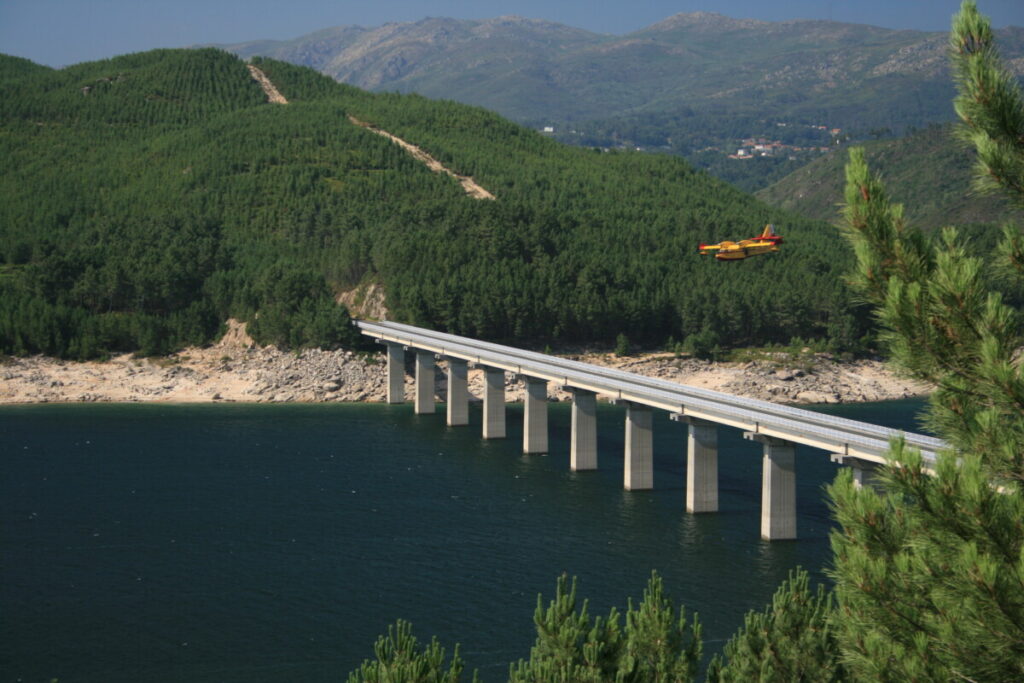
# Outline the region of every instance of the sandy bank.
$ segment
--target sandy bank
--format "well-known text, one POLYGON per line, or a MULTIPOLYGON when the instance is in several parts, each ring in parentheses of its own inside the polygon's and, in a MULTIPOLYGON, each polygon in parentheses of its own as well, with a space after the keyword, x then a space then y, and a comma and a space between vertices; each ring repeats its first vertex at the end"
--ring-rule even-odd
MULTIPOLYGON (((190 349, 162 359, 138 359, 128 354, 103 362, 69 362, 43 357, 9 359, 0 366, 0 403, 91 402, 322 402, 384 401, 386 395, 384 355, 368 356, 342 351, 307 350, 299 354, 284 352, 272 347, 259 348, 244 334, 244 327, 233 323, 229 332, 219 344, 205 349, 190 349)), ((818 357, 812 367, 793 368, 776 362, 716 363, 661 354, 619 358, 609 354, 589 354, 573 358, 649 376, 749 397, 788 403, 829 403, 890 400, 925 394, 929 388, 897 377, 878 361, 837 362, 818 357)), ((482 372, 470 370, 470 390, 474 397, 482 396, 483 383, 482 372)), ((522 400, 522 383, 508 379, 507 390, 508 400, 522 400)), ((570 395, 551 384, 548 391, 552 400, 568 400, 570 395)), ((437 399, 445 400, 445 380, 438 372, 437 399)), ((407 398, 412 396, 411 366, 407 375, 407 398)))

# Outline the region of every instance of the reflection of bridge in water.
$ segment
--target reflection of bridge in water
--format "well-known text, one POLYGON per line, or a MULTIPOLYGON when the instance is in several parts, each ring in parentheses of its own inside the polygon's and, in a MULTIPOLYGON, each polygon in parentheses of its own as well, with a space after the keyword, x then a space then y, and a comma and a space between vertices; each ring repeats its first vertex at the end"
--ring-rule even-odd
POLYGON ((405 349, 415 351, 415 412, 422 414, 435 412, 434 379, 436 358, 447 360, 448 391, 447 422, 450 426, 468 425, 468 368, 470 363, 484 371, 483 435, 485 439, 506 437, 505 372, 513 373, 525 382, 523 452, 540 453, 548 451, 547 384, 554 381, 572 394, 570 465, 573 470, 597 469, 596 397, 600 394, 626 406, 624 473, 624 487, 628 490, 653 489, 652 407, 670 412, 672 418, 688 424, 686 491, 686 511, 693 513, 718 511, 717 424, 742 429, 746 438, 763 444, 761 536, 766 540, 796 539, 796 506, 795 445, 800 444, 827 451, 835 461, 853 468, 855 480, 864 484, 878 465, 884 462, 890 439, 902 436, 910 446, 920 449, 927 462, 934 462, 936 452, 947 445, 939 439, 759 400, 745 398, 607 368, 396 323, 356 321, 362 333, 387 345, 388 371, 387 399, 389 403, 404 403, 405 349))

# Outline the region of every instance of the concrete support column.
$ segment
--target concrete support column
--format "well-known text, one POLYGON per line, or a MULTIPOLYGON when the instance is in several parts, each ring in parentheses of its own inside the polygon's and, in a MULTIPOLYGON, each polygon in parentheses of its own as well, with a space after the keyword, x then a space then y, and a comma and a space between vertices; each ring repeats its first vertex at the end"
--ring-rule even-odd
POLYGON ((597 433, 596 410, 596 393, 580 389, 572 389, 573 397, 571 415, 571 434, 570 467, 572 471, 589 470, 597 469, 597 433))
POLYGON ((768 541, 793 539, 797 538, 795 455, 795 449, 792 443, 757 434, 748 433, 744 436, 763 444, 761 538, 768 541))
POLYGON ((399 404, 404 402, 405 372, 405 356, 403 344, 387 343, 387 404, 399 404))
POLYGON ((859 460, 851 464, 853 471, 854 484, 859 488, 867 486, 874 487, 878 485, 875 474, 877 468, 876 464, 871 462, 859 460))
POLYGON ((688 424, 687 456, 686 511, 690 513, 717 512, 719 508, 718 487, 717 426, 713 423, 693 418, 683 418, 688 424))
POLYGON ((548 416, 547 381, 542 379, 530 377, 524 377, 525 387, 524 423, 523 434, 523 453, 548 453, 548 416))
POLYGON ((876 471, 884 465, 871 461, 839 454, 834 454, 830 457, 832 461, 843 465, 851 467, 855 486, 859 488, 866 487, 864 486, 877 488, 879 484, 876 477, 876 471))
POLYGON ((469 396, 467 378, 468 366, 467 361, 460 359, 448 358, 447 415, 447 426, 463 426, 468 424, 468 400, 469 396))
POLYGON ((506 431, 505 398, 504 393, 505 375, 502 369, 487 367, 483 367, 485 380, 483 407, 483 439, 506 438, 506 431))
POLYGON ((433 414, 435 410, 435 358, 433 352, 418 350, 416 354, 415 397, 415 414, 433 414))
POLYGON ((650 407, 633 403, 627 403, 627 411, 625 428, 624 489, 629 490, 641 490, 653 488, 653 445, 652 412, 650 407))

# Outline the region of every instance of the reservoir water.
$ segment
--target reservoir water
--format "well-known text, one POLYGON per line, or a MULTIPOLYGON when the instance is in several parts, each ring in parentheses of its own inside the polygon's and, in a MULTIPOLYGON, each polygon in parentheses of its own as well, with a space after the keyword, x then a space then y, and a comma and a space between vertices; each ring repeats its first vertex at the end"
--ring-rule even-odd
MULTIPOLYGON (((443 415, 415 416, 410 405, 78 405, 9 406, 0 409, 0 681, 338 681, 372 654, 374 640, 399 618, 410 620, 421 643, 436 635, 449 653, 457 642, 468 669, 478 668, 484 681, 506 681, 509 663, 529 655, 538 592, 550 599, 559 574, 575 575, 593 616, 639 598, 652 569, 663 575, 668 595, 701 616, 707 651, 718 651, 751 609, 763 609, 782 580, 799 564, 824 581, 831 520, 823 489, 838 470, 823 452, 797 447, 799 540, 770 543, 759 541, 761 449, 732 429, 720 429, 720 513, 695 516, 685 514, 685 427, 655 412, 655 491, 629 492, 622 490, 623 409, 599 407, 599 471, 569 472, 569 405, 552 404, 550 455, 521 454, 522 405, 509 405, 509 439, 482 441, 479 406, 471 407, 470 427, 446 428, 443 415)), ((921 401, 827 407, 834 414, 913 430, 921 401)))

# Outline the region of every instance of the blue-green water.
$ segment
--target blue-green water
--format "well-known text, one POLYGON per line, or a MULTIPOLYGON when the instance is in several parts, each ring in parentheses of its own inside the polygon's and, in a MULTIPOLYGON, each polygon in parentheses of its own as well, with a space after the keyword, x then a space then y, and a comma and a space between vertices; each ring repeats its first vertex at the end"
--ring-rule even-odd
MULTIPOLYGON (((594 615, 639 596, 653 568, 663 575, 669 595, 701 615, 707 650, 718 651, 750 609, 762 609, 791 568, 801 564, 820 578, 828 557, 829 512, 821 489, 837 471, 821 451, 797 448, 799 541, 770 543, 759 541, 761 451, 733 429, 720 430, 720 513, 696 516, 685 514, 685 427, 655 413, 655 491, 622 491, 623 410, 608 405, 599 408, 599 471, 574 473, 568 470, 569 405, 551 406, 551 454, 525 457, 521 452, 522 406, 509 406, 509 439, 482 441, 479 406, 471 409, 471 427, 446 428, 443 415, 415 416, 410 406, 356 405, 65 405, 0 407, 0 681, 338 681, 372 653, 373 641, 397 618, 409 619, 421 642, 435 634, 448 649, 460 642, 462 657, 488 681, 505 681, 509 663, 527 655, 534 638, 532 616, 538 592, 550 598, 558 574, 576 575, 594 615)), ((912 429, 919 401, 828 408, 831 413, 912 429)))

